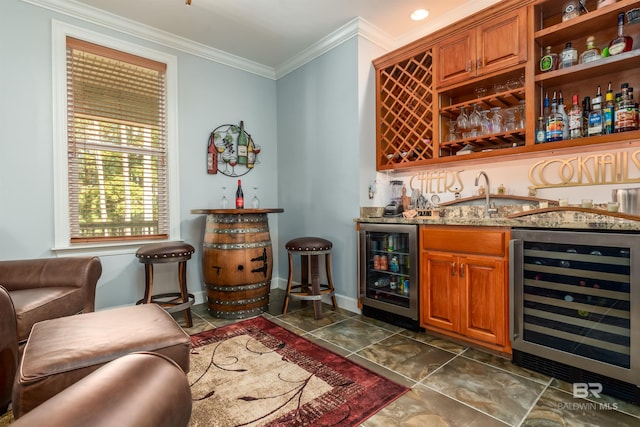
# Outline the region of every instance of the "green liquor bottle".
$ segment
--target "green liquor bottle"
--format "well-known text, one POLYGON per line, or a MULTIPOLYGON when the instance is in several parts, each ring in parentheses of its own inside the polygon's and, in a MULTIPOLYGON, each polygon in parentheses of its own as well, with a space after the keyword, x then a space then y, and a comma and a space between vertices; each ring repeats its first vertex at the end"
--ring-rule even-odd
POLYGON ((237 140, 238 164, 246 165, 248 157, 248 141, 247 136, 244 130, 244 125, 243 121, 240 121, 240 127, 239 134, 237 140))

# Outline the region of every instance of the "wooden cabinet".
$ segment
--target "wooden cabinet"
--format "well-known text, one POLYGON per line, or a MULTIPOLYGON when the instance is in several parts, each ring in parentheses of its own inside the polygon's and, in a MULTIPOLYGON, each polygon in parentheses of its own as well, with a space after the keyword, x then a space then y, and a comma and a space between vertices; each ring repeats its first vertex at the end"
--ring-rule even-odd
POLYGON ((486 227, 422 226, 420 232, 421 262, 421 314, 420 319, 422 327, 469 341, 498 351, 509 352, 511 347, 507 336, 508 326, 508 251, 509 229, 486 227))
POLYGON ((522 159, 553 150, 554 154, 597 151, 623 148, 640 139, 640 130, 539 144, 535 144, 535 130, 544 94, 562 90, 567 112, 573 95, 594 97, 599 84, 604 94, 610 80, 615 94, 623 83, 627 83, 638 92, 640 83, 640 26, 625 24, 625 32, 635 39, 634 50, 592 62, 544 73, 539 70, 538 63, 547 45, 558 54, 569 41, 581 53, 585 50, 587 37, 594 36, 598 47, 602 49, 617 35, 617 14, 640 7, 640 0, 622 0, 598 10, 596 0, 586 0, 586 7, 590 12, 563 22, 562 13, 565 0, 503 0, 486 9, 375 60, 378 95, 376 104, 377 126, 377 170, 402 169, 417 169, 427 166, 469 162, 479 163, 514 158, 522 159), (524 120, 513 127, 480 135, 472 132, 452 132, 451 128, 464 108, 469 115, 476 103, 484 110, 499 107, 503 110, 524 108, 524 120), (488 91, 483 95, 474 93, 478 86, 488 91), (518 86, 501 86, 509 81, 522 83, 518 86))
POLYGON ((523 7, 501 16, 481 23, 477 26, 459 34, 450 36, 436 44, 434 50, 437 65, 436 80, 436 85, 439 89, 445 86, 465 81, 480 76, 492 73, 511 66, 517 65, 527 60, 527 29, 526 24, 527 10, 523 7))

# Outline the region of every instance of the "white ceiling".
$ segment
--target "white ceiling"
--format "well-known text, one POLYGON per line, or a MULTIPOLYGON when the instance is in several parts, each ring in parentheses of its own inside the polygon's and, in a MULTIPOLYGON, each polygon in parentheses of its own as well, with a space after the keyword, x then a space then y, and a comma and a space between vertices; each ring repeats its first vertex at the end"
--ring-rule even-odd
POLYGON ((81 3, 142 23, 265 66, 276 68, 357 17, 376 27, 397 46, 407 43, 459 19, 466 14, 482 8, 501 0, 192 0, 191 6, 186 5, 185 0, 76 0, 81 3), (430 15, 426 20, 419 22, 410 21, 409 15, 417 8, 429 9, 430 15))

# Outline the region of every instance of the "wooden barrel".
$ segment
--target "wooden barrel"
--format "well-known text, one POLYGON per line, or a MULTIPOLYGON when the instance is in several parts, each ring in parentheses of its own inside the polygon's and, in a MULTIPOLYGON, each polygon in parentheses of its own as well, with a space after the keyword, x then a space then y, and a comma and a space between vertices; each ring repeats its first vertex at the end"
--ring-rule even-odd
POLYGON ((265 311, 268 306, 273 263, 270 237, 267 214, 209 214, 207 216, 203 247, 203 275, 207 290, 209 311, 212 316, 225 319, 238 319, 255 316, 265 311))

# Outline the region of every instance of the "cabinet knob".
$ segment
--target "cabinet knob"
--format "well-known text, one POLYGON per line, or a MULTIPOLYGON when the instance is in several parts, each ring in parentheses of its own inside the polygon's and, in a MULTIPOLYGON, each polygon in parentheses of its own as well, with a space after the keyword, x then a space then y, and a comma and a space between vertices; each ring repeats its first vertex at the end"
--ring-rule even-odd
POLYGON ((478 70, 482 68, 483 64, 483 62, 481 58, 478 58, 476 62, 476 69, 478 69, 478 70))
POLYGON ((456 276, 456 264, 454 261, 451 265, 451 270, 452 276, 456 276))
POLYGON ((460 277, 464 277, 464 268, 465 264, 463 263, 461 263, 459 269, 459 275, 460 277))
POLYGON ((472 61, 470 58, 467 63, 466 71, 469 72, 473 71, 472 70, 472 61))

